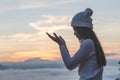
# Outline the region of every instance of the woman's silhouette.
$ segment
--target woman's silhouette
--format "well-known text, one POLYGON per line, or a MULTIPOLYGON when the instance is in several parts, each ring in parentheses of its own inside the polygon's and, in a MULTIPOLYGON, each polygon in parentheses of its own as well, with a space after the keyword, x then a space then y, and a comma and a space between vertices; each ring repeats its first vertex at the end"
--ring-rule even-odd
POLYGON ((50 38, 58 44, 61 52, 61 55, 65 64, 66 68, 70 70, 77 68, 75 67, 79 67, 79 68, 78 72, 80 76, 80 80, 102 80, 103 68, 106 64, 106 60, 105 57, 104 52, 98 39, 96 35, 93 30, 93 26, 91 17, 93 13, 93 11, 89 8, 88 8, 86 9, 84 10, 86 11, 80 12, 74 16, 72 20, 71 25, 72 26, 74 31, 74 35, 78 38, 81 43, 79 50, 77 51, 73 57, 70 56, 65 42, 63 38, 61 36, 57 36, 54 32, 54 36, 51 36, 48 32, 47 34, 50 38))

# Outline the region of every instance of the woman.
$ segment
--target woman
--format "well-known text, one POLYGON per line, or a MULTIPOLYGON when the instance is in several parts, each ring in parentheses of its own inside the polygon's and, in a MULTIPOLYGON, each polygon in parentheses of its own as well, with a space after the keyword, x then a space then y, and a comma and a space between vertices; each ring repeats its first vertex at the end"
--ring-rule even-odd
POLYGON ((93 11, 89 8, 85 9, 85 11, 81 12, 80 12, 74 16, 72 20, 71 25, 72 26, 74 31, 74 35, 78 38, 81 43, 79 50, 77 51, 73 57, 70 57, 69 53, 66 46, 64 39, 60 36, 57 36, 54 32, 54 36, 51 36, 48 32, 47 34, 49 37, 59 45, 62 57, 66 67, 70 70, 75 69, 78 65, 79 69, 78 72, 80 76, 80 80, 102 80, 103 68, 106 64, 106 61, 104 53, 99 41, 97 38, 97 37, 92 29, 93 29, 92 21, 91 17, 93 13, 93 11))

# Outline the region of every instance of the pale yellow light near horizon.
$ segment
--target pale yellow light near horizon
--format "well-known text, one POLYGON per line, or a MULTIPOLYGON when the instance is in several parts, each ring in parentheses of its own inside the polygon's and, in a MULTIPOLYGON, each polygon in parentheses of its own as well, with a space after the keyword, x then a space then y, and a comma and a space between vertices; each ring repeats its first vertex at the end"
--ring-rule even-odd
MULTIPOLYGON (((21 62, 22 60, 22 62, 28 59, 33 58, 39 58, 43 60, 51 60, 49 61, 60 60, 61 58, 61 57, 58 52, 58 55, 52 53, 46 54, 42 54, 44 53, 40 54, 40 52, 34 52, 36 53, 32 53, 26 54, 26 53, 21 55, 21 54, 7 55, 0 55, 1 60, 0 61, 1 62, 21 62), (2 58, 3 57, 5 58, 2 58)), ((118 61, 120 57, 118 56, 116 56, 112 57, 114 56, 107 58, 108 59, 118 59, 118 61)))
POLYGON ((32 51, 30 52, 22 52, 13 54, 9 54, 5 55, 6 54, 1 54, 0 57, 0 59, 1 57, 0 62, 15 62, 24 61, 31 58, 39 58, 45 60, 51 60, 51 61, 55 60, 59 60, 60 58, 60 57, 59 53, 53 52, 47 51, 49 52, 45 51, 47 52, 36 51, 32 51))
MULTIPOLYGON (((39 58, 45 60, 51 60, 49 61, 60 60, 61 58, 61 57, 59 49, 50 49, 52 50, 48 49, 45 51, 46 50, 42 51, 30 51, 22 52, 18 52, 14 54, 1 54, 0 57, 0 62, 15 62, 24 61, 31 58, 39 58)), ((69 48, 70 55, 73 56, 76 51, 77 51, 78 47, 76 49, 70 48, 72 49, 69 48)), ((110 46, 106 46, 108 47, 104 48, 104 51, 108 53, 113 52, 110 50, 114 50, 110 48, 107 48, 110 46)), ((108 59, 119 59, 120 57, 120 56, 115 56, 107 58, 108 59)), ((115 49, 116 51, 118 50, 116 49, 115 49)), ((56 47, 58 48, 57 45, 56 47)))

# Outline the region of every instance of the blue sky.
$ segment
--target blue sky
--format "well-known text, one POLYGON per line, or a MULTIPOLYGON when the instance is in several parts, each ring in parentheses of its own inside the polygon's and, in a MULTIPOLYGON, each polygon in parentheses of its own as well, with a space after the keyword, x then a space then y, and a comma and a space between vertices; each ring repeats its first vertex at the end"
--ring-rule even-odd
POLYGON ((120 1, 118 0, 67 0, 19 0, 0 0, 0 26, 1 24, 0 31, 0 44, 1 46, 0 51, 0 55, 1 61, 19 61, 24 60, 28 58, 35 57, 39 57, 43 59, 53 59, 60 58, 59 51, 57 45, 51 41, 50 40, 45 34, 46 31, 50 33, 55 32, 60 35, 62 35, 65 39, 67 43, 71 53, 72 55, 78 49, 79 43, 77 39, 73 39, 75 38, 71 27, 70 28, 70 23, 73 16, 77 13, 81 11, 84 11, 84 9, 89 7, 89 8, 93 9, 94 12, 92 18, 93 18, 94 30, 98 36, 106 53, 120 53, 120 40, 119 42, 120 36, 120 26, 119 28, 120 24, 119 25, 120 19, 120 1), (52 55, 50 57, 49 53, 50 54, 52 55))

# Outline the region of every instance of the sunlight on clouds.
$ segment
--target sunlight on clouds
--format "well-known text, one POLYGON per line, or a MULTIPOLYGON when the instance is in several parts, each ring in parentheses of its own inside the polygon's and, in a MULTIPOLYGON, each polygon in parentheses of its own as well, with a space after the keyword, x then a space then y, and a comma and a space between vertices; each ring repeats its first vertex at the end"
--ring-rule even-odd
POLYGON ((120 53, 120 43, 109 43, 105 42, 107 43, 103 43, 103 48, 106 53, 111 53, 112 52, 116 53, 120 53))
POLYGON ((47 52, 43 51, 32 51, 30 52, 19 52, 11 56, 11 58, 13 58, 15 60, 19 59, 24 58, 24 60, 29 58, 38 57, 45 60, 55 60, 56 56, 57 58, 61 58, 57 55, 59 54, 56 54, 50 51, 50 52, 45 51, 47 52))
POLYGON ((42 20, 34 22, 30 22, 29 25, 33 28, 40 31, 42 32, 40 33, 45 32, 43 33, 48 32, 54 32, 61 29, 65 29, 69 30, 69 25, 65 24, 68 23, 70 21, 70 17, 68 16, 51 16, 43 15, 42 18, 43 16, 44 20, 42 20))
POLYGON ((13 35, 10 36, 11 39, 20 39, 18 40, 28 39, 32 37, 32 34, 20 33, 13 35))
POLYGON ((35 22, 30 22, 28 25, 37 31, 33 33, 18 33, 6 36, 0 36, 0 38, 1 42, 8 41, 8 39, 10 43, 12 41, 16 42, 23 41, 21 42, 26 41, 34 41, 43 39, 43 38, 47 36, 45 36, 46 34, 44 33, 49 32, 51 33, 56 31, 59 30, 71 30, 71 27, 68 25, 70 21, 71 20, 69 16, 50 16, 44 15, 41 17, 45 19, 43 19, 35 22))
POLYGON ((27 51, 25 52, 18 52, 14 54, 1 54, 0 57, 0 59, 1 57, 0 62, 4 61, 7 62, 13 61, 14 62, 22 61, 26 60, 30 58, 35 58, 35 57, 45 60, 56 60, 60 59, 60 54, 56 52, 59 52, 57 51, 48 51, 50 52, 44 51, 29 51, 31 52, 27 51))
POLYGON ((5 36, 0 36, 0 40, 2 47, 0 49, 3 49, 0 52, 4 55, 0 55, 5 57, 0 61, 22 61, 26 59, 34 57, 38 57, 42 59, 51 60, 53 60, 60 59, 60 55, 56 54, 60 51, 57 50, 56 52, 54 45, 50 44, 52 43, 49 44, 48 38, 45 38, 48 36, 45 36, 45 32, 48 31, 48 32, 52 32, 63 29, 65 30, 69 30, 69 26, 65 23, 70 20, 69 17, 65 16, 49 16, 43 15, 43 17, 44 19, 40 21, 32 22, 29 24, 34 29, 38 31, 35 33, 19 33, 11 35, 5 36), (6 56, 2 53, 8 53, 5 55, 9 55, 7 56, 6 56), (49 47, 51 48, 46 48, 49 46, 47 45, 51 45, 49 47), (42 50, 47 50, 46 49, 50 51, 48 52, 49 51, 44 51, 42 50), (47 47, 42 47, 42 46, 46 46, 47 47), (47 44, 46 42, 47 40, 47 44), (2 44, 3 43, 5 44, 2 44))
MULTIPOLYGON (((0 54, 0 62, 9 62, 11 58, 11 56, 10 58, 11 54, 0 54)), ((12 61, 14 61, 13 59, 12 61)))

